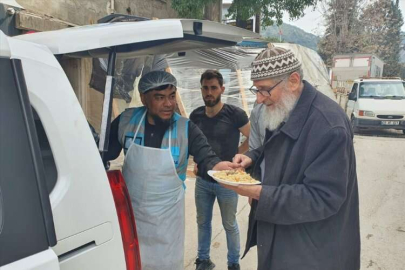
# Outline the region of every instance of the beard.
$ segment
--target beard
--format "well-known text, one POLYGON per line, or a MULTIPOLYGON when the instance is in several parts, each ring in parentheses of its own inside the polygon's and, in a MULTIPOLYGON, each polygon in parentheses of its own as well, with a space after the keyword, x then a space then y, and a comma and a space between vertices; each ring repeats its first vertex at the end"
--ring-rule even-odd
POLYGON ((213 107, 219 103, 221 99, 221 95, 219 95, 216 99, 212 100, 206 100, 204 97, 204 102, 207 107, 213 107))
POLYGON ((172 118, 168 119, 163 119, 157 115, 153 115, 151 114, 152 117, 155 123, 155 125, 161 125, 165 127, 166 127, 170 126, 172 122, 172 118))
POLYGON ((290 92, 286 89, 283 89, 283 93, 278 103, 272 105, 271 107, 265 106, 264 110, 262 110, 262 118, 264 122, 266 128, 272 131, 276 130, 280 125, 283 121, 287 120, 295 106, 297 102, 299 97, 296 96, 290 92))

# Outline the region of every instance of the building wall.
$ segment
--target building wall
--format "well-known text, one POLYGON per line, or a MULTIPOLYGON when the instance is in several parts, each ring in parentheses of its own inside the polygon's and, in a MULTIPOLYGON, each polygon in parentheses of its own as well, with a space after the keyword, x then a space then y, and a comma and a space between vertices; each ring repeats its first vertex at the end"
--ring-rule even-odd
POLYGON ((111 13, 117 13, 133 15, 145 17, 168 18, 176 18, 177 14, 171 7, 171 0, 89 0, 17 0, 18 3, 28 10, 38 14, 48 15, 61 20, 75 24, 80 25, 92 24, 97 22, 97 20, 111 13))

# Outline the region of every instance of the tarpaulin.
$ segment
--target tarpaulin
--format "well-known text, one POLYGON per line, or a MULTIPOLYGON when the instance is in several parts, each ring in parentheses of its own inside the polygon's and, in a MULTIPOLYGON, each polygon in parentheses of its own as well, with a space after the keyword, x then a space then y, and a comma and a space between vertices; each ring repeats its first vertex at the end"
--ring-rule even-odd
MULTIPOLYGON (((244 109, 250 114, 256 98, 249 90, 252 85, 252 81, 250 80, 251 64, 254 59, 264 48, 249 48, 237 46, 216 49, 188 51, 182 56, 175 54, 167 56, 167 60, 172 71, 178 81, 178 88, 187 112, 189 113, 199 106, 204 105, 201 95, 200 86, 200 75, 207 69, 217 69, 224 75, 225 92, 223 95, 223 101, 227 103, 235 105, 244 109)), ((304 74, 304 79, 308 81, 321 92, 335 101, 335 97, 329 83, 328 71, 324 63, 318 54, 313 50, 296 44, 282 43, 276 43, 273 45, 289 49, 297 56, 297 58, 301 61, 304 74)))
MULTIPOLYGON (((178 89, 187 113, 204 104, 202 100, 200 89, 200 76, 207 69, 217 69, 223 74, 226 91, 223 95, 223 101, 245 109, 249 115, 253 107, 255 96, 249 92, 249 88, 253 85, 250 79, 251 64, 254 59, 263 48, 253 47, 234 46, 230 47, 202 50, 187 51, 183 53, 177 53, 169 55, 162 55, 150 56, 133 59, 122 60, 118 59, 115 72, 116 85, 114 91, 114 96, 123 99, 128 103, 130 102, 133 94, 134 84, 135 78, 152 70, 164 70, 166 67, 170 67, 173 74, 176 78, 178 82, 178 89)), ((318 54, 313 50, 296 44, 282 43, 275 43, 274 45, 289 49, 293 52, 302 63, 304 78, 317 88, 322 93, 335 100, 334 95, 329 83, 329 78, 327 69, 324 63, 318 54)), ((106 73, 106 59, 93 59, 93 67, 94 65, 90 86, 101 92, 104 92, 106 73)))
MULTIPOLYGON (((115 81, 115 85, 113 91, 113 97, 123 99, 128 103, 131 102, 134 86, 135 78, 153 70, 163 70, 168 67, 164 55, 155 55, 153 56, 148 56, 129 59, 117 59, 115 65, 115 73, 114 77, 115 81)), ((90 87, 102 93, 105 91, 108 59, 102 58, 93 58, 93 68, 90 81, 90 87)), ((136 16, 121 14, 112 14, 98 20, 98 23, 131 22, 145 21, 151 19, 136 16)))
MULTIPOLYGON (((115 75, 114 98, 123 98, 128 104, 132 98, 132 92, 134 89, 134 80, 139 76, 153 70, 163 70, 168 67, 164 55, 157 55, 155 56, 149 56, 130 59, 117 59, 116 64, 115 75)), ((90 83, 91 87, 100 92, 104 93, 106 82, 107 59, 101 58, 93 58, 93 68, 90 83)))

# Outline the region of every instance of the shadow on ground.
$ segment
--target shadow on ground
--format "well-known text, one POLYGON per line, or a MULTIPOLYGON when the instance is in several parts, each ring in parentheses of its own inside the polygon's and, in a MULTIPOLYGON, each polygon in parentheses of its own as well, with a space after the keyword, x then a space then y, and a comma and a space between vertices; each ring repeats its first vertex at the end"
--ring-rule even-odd
POLYGON ((405 140, 405 134, 400 130, 389 129, 383 130, 362 129, 361 129, 359 131, 354 134, 362 136, 382 137, 399 138, 404 138, 405 140))

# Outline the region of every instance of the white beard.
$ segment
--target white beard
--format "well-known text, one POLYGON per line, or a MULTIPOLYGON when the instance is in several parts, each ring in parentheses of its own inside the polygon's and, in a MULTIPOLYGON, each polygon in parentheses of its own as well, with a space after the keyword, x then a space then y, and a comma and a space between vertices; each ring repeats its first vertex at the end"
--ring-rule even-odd
POLYGON ((262 118, 264 122, 265 127, 271 131, 276 130, 283 121, 287 120, 295 106, 296 102, 298 101, 298 97, 291 93, 287 89, 283 89, 283 93, 278 103, 274 104, 271 106, 263 106, 266 107, 262 111, 262 118))

